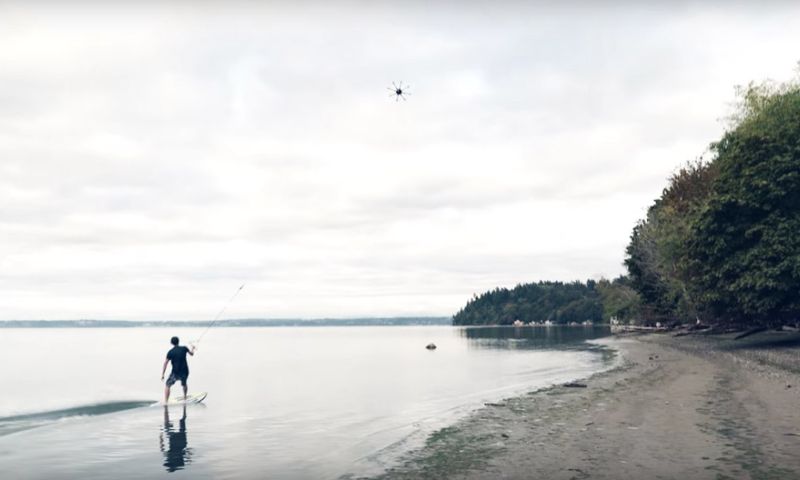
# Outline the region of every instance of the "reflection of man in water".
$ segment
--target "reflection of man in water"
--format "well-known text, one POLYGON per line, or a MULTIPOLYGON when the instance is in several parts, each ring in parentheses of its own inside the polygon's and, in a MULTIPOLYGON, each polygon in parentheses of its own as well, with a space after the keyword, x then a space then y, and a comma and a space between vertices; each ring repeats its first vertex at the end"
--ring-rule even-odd
POLYGON ((175 430, 172 422, 170 422, 168 406, 164 406, 164 425, 160 435, 160 448, 164 456, 164 466, 168 472, 172 472, 182 469, 190 460, 192 453, 191 449, 187 448, 186 425, 186 407, 184 404, 183 409, 182 416, 179 422, 179 427, 177 431, 175 430), (166 435, 168 445, 165 450, 164 434, 166 435))

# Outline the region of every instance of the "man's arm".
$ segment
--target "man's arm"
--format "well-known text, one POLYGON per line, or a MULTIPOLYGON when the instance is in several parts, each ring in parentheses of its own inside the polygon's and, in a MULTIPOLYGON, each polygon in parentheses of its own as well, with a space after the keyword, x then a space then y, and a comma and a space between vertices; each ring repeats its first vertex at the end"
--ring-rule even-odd
POLYGON ((161 379, 162 380, 164 379, 164 375, 168 364, 169 362, 169 358, 165 359, 162 370, 161 379))
POLYGON ((187 348, 187 353, 188 353, 193 356, 196 348, 193 344, 191 347, 192 348, 187 348))

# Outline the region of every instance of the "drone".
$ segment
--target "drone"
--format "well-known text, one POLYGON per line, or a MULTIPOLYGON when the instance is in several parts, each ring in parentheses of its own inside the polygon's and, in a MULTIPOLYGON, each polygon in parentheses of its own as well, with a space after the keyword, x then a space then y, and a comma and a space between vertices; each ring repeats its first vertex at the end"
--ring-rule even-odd
POLYGON ((412 94, 408 91, 409 85, 404 86, 402 81, 398 84, 392 81, 392 87, 387 87, 391 92, 389 96, 395 98, 395 102, 402 98, 405 102, 407 100, 406 96, 410 96, 412 94))

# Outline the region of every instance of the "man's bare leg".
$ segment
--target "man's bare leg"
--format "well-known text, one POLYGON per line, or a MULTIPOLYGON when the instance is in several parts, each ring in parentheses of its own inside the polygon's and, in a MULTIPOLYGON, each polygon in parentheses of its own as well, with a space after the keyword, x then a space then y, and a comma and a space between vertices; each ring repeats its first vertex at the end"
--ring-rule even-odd
POLYGON ((185 383, 183 383, 182 385, 183 387, 184 399, 185 401, 187 397, 188 385, 185 383))
POLYGON ((167 404, 169 399, 170 393, 170 386, 165 386, 165 392, 164 403, 167 404))

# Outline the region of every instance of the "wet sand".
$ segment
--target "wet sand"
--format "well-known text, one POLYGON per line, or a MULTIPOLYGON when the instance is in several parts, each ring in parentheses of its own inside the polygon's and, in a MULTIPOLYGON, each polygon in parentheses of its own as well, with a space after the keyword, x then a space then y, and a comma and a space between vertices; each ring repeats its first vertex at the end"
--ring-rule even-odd
POLYGON ((610 339, 609 344, 620 351, 619 367, 585 380, 587 388, 554 387, 484 407, 460 422, 433 434, 423 448, 411 454, 380 478, 392 479, 663 479, 800 479, 800 335, 775 332, 733 342, 730 336, 680 337, 662 334, 610 339))

